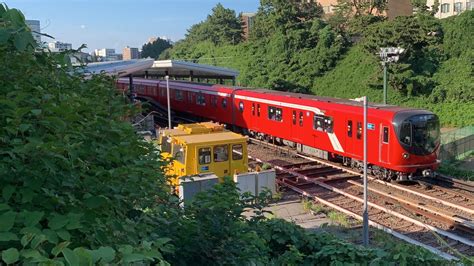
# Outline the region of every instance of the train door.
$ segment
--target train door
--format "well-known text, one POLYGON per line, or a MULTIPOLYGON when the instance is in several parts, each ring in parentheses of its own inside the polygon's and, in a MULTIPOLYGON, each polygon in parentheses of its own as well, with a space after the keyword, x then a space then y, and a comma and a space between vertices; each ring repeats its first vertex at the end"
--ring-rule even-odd
POLYGON ((345 152, 349 154, 354 154, 354 149, 356 138, 355 134, 354 133, 354 124, 353 120, 346 120, 346 124, 345 143, 345 152))
POLYGON ((389 146, 390 148, 389 141, 390 131, 388 126, 383 126, 385 125, 380 124, 380 132, 379 157, 380 162, 388 163, 389 161, 389 146))
POLYGON ((245 165, 245 160, 244 155, 245 157, 244 150, 244 145, 242 144, 230 144, 231 152, 230 159, 229 157, 230 165, 230 171, 228 175, 228 176, 232 176, 236 172, 246 172, 245 169, 242 169, 242 166, 245 165))
POLYGON ((293 110, 291 114, 292 117, 291 122, 291 138, 296 140, 300 140, 299 133, 300 128, 299 127, 299 121, 298 112, 295 110, 293 110))
POLYGON ((212 170, 216 175, 220 177, 229 176, 231 175, 230 170, 230 166, 229 149, 229 145, 227 144, 223 144, 221 145, 217 145, 213 146, 213 165, 212 170))

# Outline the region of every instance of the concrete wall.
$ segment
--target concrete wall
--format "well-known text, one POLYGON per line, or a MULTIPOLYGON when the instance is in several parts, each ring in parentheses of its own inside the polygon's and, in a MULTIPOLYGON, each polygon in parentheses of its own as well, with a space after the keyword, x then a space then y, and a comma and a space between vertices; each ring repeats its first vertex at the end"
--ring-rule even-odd
POLYGON ((276 193, 276 188, 275 181, 276 175, 275 170, 270 170, 258 172, 241 173, 243 174, 234 175, 234 180, 241 193, 249 192, 252 195, 257 195, 261 193, 265 189, 269 189, 272 193, 276 193))

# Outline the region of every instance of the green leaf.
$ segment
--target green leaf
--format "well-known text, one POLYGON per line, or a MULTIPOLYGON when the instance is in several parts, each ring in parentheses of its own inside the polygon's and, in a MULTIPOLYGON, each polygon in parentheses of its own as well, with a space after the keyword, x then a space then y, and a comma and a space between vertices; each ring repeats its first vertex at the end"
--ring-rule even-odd
POLYGON ((40 109, 32 109, 31 112, 35 115, 37 116, 41 114, 42 112, 42 110, 40 109))
POLYGON ((3 45, 7 43, 11 36, 11 33, 6 29, 2 28, 1 30, 0 28, 0 45, 3 45))
POLYGON ((31 33, 26 31, 22 31, 24 32, 20 32, 14 36, 14 42, 15 48, 19 51, 25 51, 28 46, 29 45, 33 45, 33 43, 31 43, 35 40, 32 37, 31 33))
POLYGON ((71 250, 69 248, 65 248, 62 252, 63 255, 67 263, 72 266, 79 265, 79 259, 77 255, 71 250))
POLYGON ((79 264, 82 265, 92 265, 92 256, 89 250, 82 248, 77 248, 73 250, 79 260, 79 264))
POLYGON ((9 248, 11 249, 4 250, 2 253, 2 258, 5 263, 10 264, 15 263, 19 258, 19 253, 17 249, 15 248, 9 248))
POLYGON ((33 212, 25 211, 24 214, 24 222, 25 226, 30 227, 34 226, 39 223, 39 222, 42 218, 44 216, 44 212, 34 211, 33 212))
POLYGON ((23 247, 26 247, 30 241, 34 238, 34 234, 28 233, 24 235, 21 239, 21 243, 23 247))
POLYGON ((69 241, 65 241, 58 244, 58 245, 53 248, 51 252, 55 257, 59 254, 66 248, 70 245, 70 242, 69 241))
POLYGON ((18 240, 18 238, 16 234, 9 232, 0 232, 0 242, 5 242, 9 241, 18 240))
POLYGON ((47 241, 53 244, 57 244, 58 242, 58 237, 55 231, 54 231, 50 229, 46 229, 42 231, 45 236, 47 241))
POLYGON ((71 237, 70 233, 66 230, 58 230, 60 231, 56 231, 57 235, 62 239, 68 241, 72 238, 71 237))
POLYGON ((0 204, 0 211, 9 210, 10 208, 11 207, 7 204, 2 204, 4 203, 0 204))
POLYGON ((107 203, 107 199, 105 197, 101 196, 92 196, 94 197, 90 197, 85 200, 85 205, 90 208, 92 209, 97 208, 101 206, 106 204, 107 203))
POLYGON ((52 230, 57 230, 63 227, 69 222, 68 217, 67 217, 63 215, 57 215, 55 216, 49 220, 48 225, 52 230))
POLYGON ((104 263, 108 263, 114 260, 116 255, 116 253, 114 249, 110 247, 106 246, 108 247, 100 247, 99 249, 92 251, 93 261, 93 263, 95 263, 99 261, 104 263))
POLYGON ((35 249, 45 241, 46 241, 47 237, 45 235, 41 234, 42 235, 36 235, 31 242, 31 248, 35 249))
POLYGON ((0 215, 0 232, 6 232, 10 230, 13 227, 17 213, 13 212, 14 211, 10 211, 0 215))
POLYGON ((8 185, 6 186, 2 189, 2 196, 6 203, 7 202, 8 202, 14 192, 16 188, 14 186, 8 185))
POLYGON ((145 256, 141 254, 133 253, 131 254, 124 254, 123 259, 124 262, 126 263, 130 263, 135 262, 142 261, 148 258, 145 256))
POLYGON ((133 251, 133 247, 130 245, 124 245, 119 248, 119 252, 121 252, 123 254, 131 254, 133 251))

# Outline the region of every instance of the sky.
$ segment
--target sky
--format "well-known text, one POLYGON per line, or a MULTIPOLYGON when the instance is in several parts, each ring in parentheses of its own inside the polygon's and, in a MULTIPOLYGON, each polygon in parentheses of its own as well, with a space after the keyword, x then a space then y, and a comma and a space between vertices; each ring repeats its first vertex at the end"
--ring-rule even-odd
MULTIPOLYGON (((0 0, 10 8, 16 8, 22 11, 27 19, 39 20, 41 24, 41 31, 52 36, 58 41, 72 43, 74 49, 85 43, 88 47, 87 51, 103 48, 115 48, 117 53, 122 53, 122 49, 126 46, 141 48, 144 43, 151 37, 166 37, 174 41, 184 38, 189 27, 205 19, 215 5, 220 2, 224 7, 234 9, 237 14, 241 12, 255 12, 259 5, 259 0, 117 0, 0 0)), ((42 36, 42 41, 49 42, 53 40, 42 36)))

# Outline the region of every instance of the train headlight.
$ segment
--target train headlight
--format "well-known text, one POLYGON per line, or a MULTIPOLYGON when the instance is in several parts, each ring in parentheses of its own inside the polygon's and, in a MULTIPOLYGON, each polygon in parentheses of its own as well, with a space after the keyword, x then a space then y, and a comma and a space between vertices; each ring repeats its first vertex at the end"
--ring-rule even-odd
POLYGON ((403 157, 404 159, 408 159, 410 157, 408 153, 403 153, 403 157))

